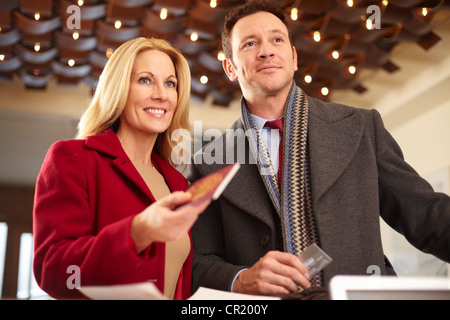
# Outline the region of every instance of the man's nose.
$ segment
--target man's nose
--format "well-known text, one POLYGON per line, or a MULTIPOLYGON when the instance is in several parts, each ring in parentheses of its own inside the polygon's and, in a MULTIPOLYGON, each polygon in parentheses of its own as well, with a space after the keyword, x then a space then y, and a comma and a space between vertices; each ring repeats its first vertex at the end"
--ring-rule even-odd
POLYGON ((273 57, 274 55, 273 49, 271 45, 269 43, 265 42, 264 42, 262 43, 261 44, 259 54, 258 56, 262 59, 267 59, 265 58, 273 57))

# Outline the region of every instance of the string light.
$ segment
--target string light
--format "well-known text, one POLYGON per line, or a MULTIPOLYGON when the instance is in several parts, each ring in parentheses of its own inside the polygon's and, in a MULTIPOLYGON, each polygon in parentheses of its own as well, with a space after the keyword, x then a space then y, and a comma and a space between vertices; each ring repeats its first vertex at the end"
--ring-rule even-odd
POLYGON ((315 42, 320 42, 321 40, 321 33, 319 31, 315 31, 313 34, 313 38, 315 42))
POLYGON ((291 11, 291 18, 293 21, 297 21, 298 19, 298 9, 296 8, 292 8, 291 11))
POLYGON ((367 19, 366 22, 366 26, 367 30, 371 30, 375 27, 374 26, 372 19, 367 19))
POLYGON ((305 74, 304 81, 309 84, 310 83, 312 82, 312 76, 308 74, 306 76, 305 74))
POLYGON ((424 17, 427 16, 428 12, 428 9, 424 7, 423 9, 422 7, 422 14, 424 17))
POLYGON ((326 87, 322 87, 321 90, 321 92, 323 96, 327 96, 329 93, 329 89, 326 87))
POLYGON ((354 5, 354 1, 352 0, 347 0, 347 3, 348 7, 353 7, 354 5))
POLYGON ((120 20, 116 20, 114 24, 114 25, 116 29, 120 29, 122 25, 122 22, 120 20))
POLYGON ((201 75, 200 81, 203 85, 204 84, 208 83, 209 80, 207 76, 203 75, 202 77, 201 75))
POLYGON ((225 59, 225 53, 223 51, 219 51, 217 57, 218 60, 220 61, 224 61, 225 59))
POLYGON ((68 65, 71 67, 73 67, 75 64, 75 60, 73 59, 69 59, 68 61, 68 65))
POLYGON ((0 61, 2 61, 2 63, 5 59, 5 55, 4 54, 0 54, 0 61))
POLYGON ((383 0, 382 3, 385 8, 388 4, 388 0, 383 0))
POLYGON ((165 20, 168 16, 168 10, 166 8, 162 8, 160 14, 160 16, 161 20, 165 20))
POLYGON ((107 49, 105 54, 107 58, 110 58, 113 53, 113 49, 111 48, 109 48, 107 49))
POLYGON ((212 8, 216 8, 217 6, 217 0, 211 0, 210 3, 210 7, 212 8))
POLYGON ((37 22, 40 18, 40 13, 38 12, 36 12, 34 16, 34 17, 37 22))
POLYGON ((192 32, 190 37, 191 41, 195 41, 194 42, 198 40, 198 33, 196 32, 192 32))
POLYGON ((81 6, 79 7, 83 6, 84 2, 83 0, 78 0, 78 6, 81 6))
POLYGON ((349 66, 348 70, 350 74, 355 74, 356 72, 356 67, 352 65, 350 66, 349 66))
POLYGON ((36 42, 34 46, 34 50, 37 52, 39 52, 41 47, 39 42, 36 42))
POLYGON ((72 33, 74 34, 72 35, 74 40, 80 39, 79 38, 79 33, 76 31, 72 33))
POLYGON ((339 51, 335 50, 332 52, 332 56, 335 60, 339 59, 340 56, 339 51))

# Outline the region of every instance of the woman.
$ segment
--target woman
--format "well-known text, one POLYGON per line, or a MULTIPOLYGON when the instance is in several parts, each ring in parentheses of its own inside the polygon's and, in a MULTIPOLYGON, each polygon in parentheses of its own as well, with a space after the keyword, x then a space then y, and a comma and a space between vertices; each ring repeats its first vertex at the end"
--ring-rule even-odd
POLYGON ((173 166, 172 151, 176 143, 169 138, 174 130, 188 127, 188 109, 190 86, 189 66, 181 53, 162 40, 139 38, 128 41, 118 48, 105 66, 92 101, 79 123, 78 139, 56 142, 48 152, 37 180, 34 211, 34 227, 35 247, 34 270, 38 284, 54 298, 84 298, 70 283, 73 270, 79 270, 81 286, 122 284, 146 281, 151 281, 169 298, 185 300, 190 294, 192 252, 189 229, 209 203, 188 206, 177 210, 173 209, 189 201, 190 195, 184 191, 189 187, 187 181, 173 166))

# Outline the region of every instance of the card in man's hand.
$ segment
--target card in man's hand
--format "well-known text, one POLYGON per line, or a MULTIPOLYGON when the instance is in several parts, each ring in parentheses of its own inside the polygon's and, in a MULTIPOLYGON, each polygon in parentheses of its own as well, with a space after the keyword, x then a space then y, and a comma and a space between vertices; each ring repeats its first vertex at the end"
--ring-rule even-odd
POLYGON ((208 200, 217 200, 234 176, 240 167, 240 163, 234 163, 236 164, 229 165, 202 178, 198 180, 191 184, 187 191, 191 193, 192 197, 191 201, 183 206, 189 205, 200 202, 208 200))
POLYGON ((300 259, 307 269, 309 274, 311 278, 325 268, 333 260, 319 247, 314 243, 304 250, 299 256, 300 259))

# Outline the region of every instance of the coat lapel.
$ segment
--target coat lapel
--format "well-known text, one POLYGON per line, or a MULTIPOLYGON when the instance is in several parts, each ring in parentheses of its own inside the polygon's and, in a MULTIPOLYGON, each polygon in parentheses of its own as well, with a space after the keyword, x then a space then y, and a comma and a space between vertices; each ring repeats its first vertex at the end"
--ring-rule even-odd
POLYGON ((271 199, 267 195, 267 191, 257 166, 256 161, 252 154, 241 120, 239 118, 233 126, 230 131, 227 131, 225 140, 217 139, 216 142, 221 141, 216 150, 223 153, 218 158, 228 160, 225 164, 236 161, 241 162, 241 167, 234 178, 231 181, 229 187, 225 189, 223 196, 235 205, 269 225, 274 224, 270 214, 276 214, 275 208, 271 212, 272 204, 271 199), (233 149, 235 159, 232 161, 224 156, 233 149))
POLYGON ((316 203, 321 197, 334 183, 342 174, 349 165, 357 150, 362 136, 363 128, 363 122, 359 114, 354 113, 354 109, 334 104, 327 104, 315 99, 309 99, 309 128, 308 137, 312 194, 313 199, 316 203))
MULTIPOLYGON (((97 135, 86 137, 86 146, 99 152, 105 154, 114 158, 112 162, 115 168, 135 184, 152 202, 156 201, 154 197, 143 179, 129 158, 124 151, 115 133, 110 129, 109 129, 97 135)), ((178 175, 171 174, 173 168, 154 152, 152 154, 152 159, 155 163, 157 167, 163 175, 171 191, 184 190, 185 186, 187 186, 187 182, 183 183, 178 179, 178 175)))

